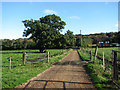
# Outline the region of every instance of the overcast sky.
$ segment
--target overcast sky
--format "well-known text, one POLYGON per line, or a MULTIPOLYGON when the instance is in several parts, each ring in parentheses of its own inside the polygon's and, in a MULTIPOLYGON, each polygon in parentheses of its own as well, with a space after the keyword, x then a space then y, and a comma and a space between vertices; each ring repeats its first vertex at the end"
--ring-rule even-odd
POLYGON ((44 17, 45 15, 54 14, 61 17, 62 20, 66 22, 66 24, 65 28, 62 33, 64 34, 68 29, 72 31, 75 35, 76 34, 80 33, 80 30, 82 30, 82 34, 87 34, 103 32, 117 32, 118 30, 118 2, 43 2, 45 3, 41 2, 2 2, 2 33, 0 33, 1 39, 6 39, 4 38, 12 39, 23 38, 22 35, 23 35, 24 27, 22 21, 27 19, 28 20, 32 19, 37 20, 41 17, 44 17))

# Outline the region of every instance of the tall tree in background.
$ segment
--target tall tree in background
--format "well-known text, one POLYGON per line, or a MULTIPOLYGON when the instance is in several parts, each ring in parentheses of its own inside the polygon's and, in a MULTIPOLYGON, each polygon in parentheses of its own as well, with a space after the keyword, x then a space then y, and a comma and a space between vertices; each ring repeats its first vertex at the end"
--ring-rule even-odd
POLYGON ((23 21, 24 25, 26 28, 23 33, 23 36, 27 37, 27 36, 31 35, 30 38, 31 38, 36 42, 38 47, 40 50, 40 52, 44 52, 42 51, 47 48, 61 46, 61 41, 60 43, 59 38, 61 37, 60 30, 61 32, 63 28, 64 30, 64 26, 67 24, 63 21, 62 21, 60 17, 55 15, 55 14, 51 15, 48 15, 44 17, 40 18, 40 20, 32 20, 34 19, 29 20, 25 20, 23 21))
POLYGON ((65 34, 66 44, 68 46, 73 47, 75 44, 75 38, 73 32, 72 33, 69 29, 65 34))

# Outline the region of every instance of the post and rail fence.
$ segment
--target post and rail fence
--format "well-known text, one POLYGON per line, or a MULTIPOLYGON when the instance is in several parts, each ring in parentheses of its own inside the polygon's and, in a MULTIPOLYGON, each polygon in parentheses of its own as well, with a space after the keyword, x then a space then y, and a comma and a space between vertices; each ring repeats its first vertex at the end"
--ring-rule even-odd
POLYGON ((48 53, 43 53, 29 52, 18 52, 22 54, 22 57, 17 56, 19 57, 13 57, 11 56, 8 58, 9 62, 8 66, 4 66, 7 67, 8 67, 9 71, 11 71, 11 69, 19 66, 24 65, 27 63, 31 63, 38 64, 42 62, 50 63, 50 58, 55 57, 58 55, 64 54, 68 52, 70 49, 66 49, 68 50, 62 50, 62 52, 57 52, 53 53, 47 52, 48 53), (17 59, 20 58, 21 60, 21 62, 15 65, 15 61, 14 63, 15 60, 13 59, 17 59))
MULTIPOLYGON (((48 60, 45 62, 49 63, 49 57, 50 59, 49 54, 49 52, 45 53, 45 56, 34 57, 34 59, 33 56, 29 56, 25 53, 27 52, 23 52, 23 65, 25 65, 25 63, 30 62, 35 63, 37 61, 43 61, 44 59, 44 62, 46 58, 48 60), (31 58, 33 59, 29 59, 30 58, 31 58), (47 54, 47 55, 46 56, 46 54, 47 54)), ((37 53, 40 55, 42 53, 37 53)))

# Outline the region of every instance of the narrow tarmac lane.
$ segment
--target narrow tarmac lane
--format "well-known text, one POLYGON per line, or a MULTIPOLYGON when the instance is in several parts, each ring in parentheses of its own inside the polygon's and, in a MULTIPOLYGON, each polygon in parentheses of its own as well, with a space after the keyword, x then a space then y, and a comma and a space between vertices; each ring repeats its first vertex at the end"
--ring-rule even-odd
POLYGON ((42 89, 49 88, 64 88, 62 89, 71 88, 84 88, 88 89, 92 88, 95 89, 94 85, 92 83, 90 78, 86 72, 81 61, 79 56, 77 50, 74 50, 74 51, 70 53, 70 54, 65 57, 60 61, 54 64, 55 65, 44 72, 38 75, 38 76, 34 78, 29 82, 18 86, 17 88, 44 88, 42 89))

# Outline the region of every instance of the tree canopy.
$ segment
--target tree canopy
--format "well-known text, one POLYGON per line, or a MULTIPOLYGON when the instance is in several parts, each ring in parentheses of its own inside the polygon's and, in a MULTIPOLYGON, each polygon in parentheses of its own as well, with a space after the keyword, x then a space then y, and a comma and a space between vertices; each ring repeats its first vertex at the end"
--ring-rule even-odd
POLYGON ((61 42, 60 38, 63 36, 60 34, 60 30, 61 32, 63 28, 64 30, 64 26, 67 24, 63 21, 62 21, 60 17, 55 15, 55 14, 51 15, 48 15, 39 19, 40 20, 36 20, 30 19, 32 20, 27 20, 21 21, 25 24, 24 25, 26 28, 23 33, 23 36, 27 37, 27 36, 31 35, 30 38, 32 38, 37 44, 37 45, 41 52, 43 52, 44 49, 49 48, 52 46, 56 47, 61 46, 61 42))

